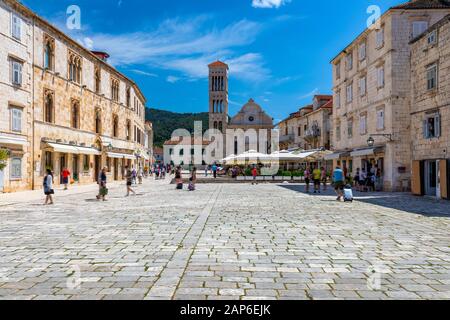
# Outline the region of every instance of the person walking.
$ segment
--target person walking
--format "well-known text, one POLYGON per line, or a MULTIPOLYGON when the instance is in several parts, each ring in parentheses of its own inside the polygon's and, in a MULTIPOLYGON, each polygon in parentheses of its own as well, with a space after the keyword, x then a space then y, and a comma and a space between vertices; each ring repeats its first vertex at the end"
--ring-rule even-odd
POLYGON ((205 177, 208 177, 208 170, 209 166, 205 166, 204 171, 205 177))
POLYGON ((133 181, 133 174, 131 170, 130 170, 128 166, 125 167, 126 172, 125 174, 126 180, 127 192, 126 196, 127 198, 130 194, 131 191, 135 196, 136 194, 136 192, 131 188, 133 181))
POLYGON ((108 190, 106 186, 107 181, 107 177, 106 173, 107 171, 107 167, 104 167, 101 171, 99 175, 99 182, 98 180, 99 188, 99 193, 97 197, 98 200, 101 200, 106 201, 106 195, 108 194, 108 190))
POLYGON ((306 186, 305 188, 305 192, 308 193, 309 193, 310 183, 311 175, 309 167, 307 167, 304 172, 304 177, 306 186))
POLYGON ((190 191, 194 191, 196 189, 197 173, 197 168, 195 167, 193 167, 191 174, 189 186, 188 190, 190 191))
POLYGON ((354 184, 356 188, 357 191, 360 191, 360 168, 357 168, 356 171, 356 173, 354 177, 354 184))
POLYGON ((138 182, 141 186, 143 179, 143 171, 141 167, 138 170, 137 176, 138 178, 138 182))
POLYGON ((44 205, 48 205, 46 204, 52 205, 54 204, 52 196, 54 194, 53 185, 53 174, 51 170, 49 169, 46 170, 46 174, 44 177, 43 182, 44 194, 46 195, 46 199, 44 205))
POLYGON ((333 173, 333 183, 335 190, 336 193, 338 197, 337 196, 337 201, 340 201, 343 196, 344 185, 345 183, 345 178, 343 170, 338 166, 337 166, 333 173))
POLYGON ((64 190, 68 190, 68 186, 71 174, 69 170, 65 167, 64 167, 61 173, 62 177, 62 181, 64 186, 64 190))
POLYGON ((137 172, 135 168, 133 166, 132 169, 132 184, 136 185, 137 183, 137 172))
POLYGON ((359 178, 359 182, 360 190, 358 191, 364 192, 366 190, 367 184, 367 175, 364 168, 360 171, 359 178))
POLYGON ((216 179, 217 177, 217 166, 215 162, 212 166, 212 170, 214 178, 216 179))
POLYGON ((252 173, 253 180, 252 185, 257 184, 256 180, 257 174, 258 176, 258 171, 256 167, 257 166, 253 166, 252 173))
POLYGON ((315 169, 313 171, 314 190, 314 193, 320 193, 321 178, 322 172, 318 167, 318 165, 315 165, 315 169))
POLYGON ((321 170, 321 180, 323 184, 323 191, 327 191, 327 172, 326 170, 322 165, 321 170))
POLYGON ((175 170, 175 177, 176 185, 176 189, 180 189, 179 190, 183 189, 183 181, 182 177, 181 168, 179 165, 175 170))

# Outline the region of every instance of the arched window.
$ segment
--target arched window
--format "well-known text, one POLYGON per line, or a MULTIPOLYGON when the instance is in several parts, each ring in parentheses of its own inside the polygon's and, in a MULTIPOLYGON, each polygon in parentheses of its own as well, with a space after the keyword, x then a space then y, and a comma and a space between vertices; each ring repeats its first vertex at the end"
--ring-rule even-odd
POLYGON ((82 69, 81 62, 81 57, 70 51, 69 52, 68 64, 69 76, 69 80, 77 83, 81 83, 81 73, 82 69))
POLYGON ((129 120, 127 120, 126 127, 126 138, 128 141, 131 140, 131 121, 129 120))
POLYGON ((111 99, 117 102, 119 101, 119 87, 120 83, 119 80, 112 78, 111 83, 111 99))
POLYGON ((101 129, 102 131, 101 125, 102 127, 101 118, 101 114, 100 110, 96 110, 95 115, 95 131, 97 134, 101 134, 101 129))
POLYGON ((218 127, 219 131, 221 131, 222 133, 223 127, 222 120, 221 122, 220 120, 218 127))
POLYGON ((113 137, 118 137, 119 135, 119 122, 118 117, 117 115, 113 115, 113 125, 112 123, 113 129, 113 137))
POLYGON ((130 91, 131 93, 130 87, 127 87, 126 94, 126 106, 129 107, 130 107, 131 95, 130 91))
POLYGON ((214 129, 218 129, 218 122, 216 121, 214 121, 214 129))
POLYGON ((54 96, 53 92, 49 91, 46 91, 44 99, 44 121, 49 123, 53 123, 53 122, 54 116, 53 118, 54 110, 54 96))
POLYGON ((44 68, 51 70, 55 69, 54 68, 54 39, 50 38, 49 36, 45 35, 44 38, 44 68))
POLYGON ((100 93, 101 81, 101 72, 100 68, 96 67, 95 68, 94 78, 95 84, 95 91, 96 93, 100 93))
POLYGON ((76 129, 79 129, 80 121, 79 122, 80 113, 80 109, 79 111, 80 105, 79 107, 79 102, 74 100, 73 102, 72 100, 71 117, 71 126, 76 129))

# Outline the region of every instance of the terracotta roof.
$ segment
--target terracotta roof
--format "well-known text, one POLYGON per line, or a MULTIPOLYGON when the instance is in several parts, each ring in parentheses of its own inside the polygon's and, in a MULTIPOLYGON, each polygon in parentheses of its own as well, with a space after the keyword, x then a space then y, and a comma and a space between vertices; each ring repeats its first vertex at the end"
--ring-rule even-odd
MULTIPOLYGON (((176 140, 174 140, 170 139, 164 142, 164 145, 175 145, 186 144, 185 140, 180 138, 176 140)), ((203 146, 208 145, 212 142, 207 140, 202 140, 202 144, 203 146)), ((190 143, 191 145, 195 145, 194 143, 194 139, 192 136, 190 143)), ((189 144, 189 141, 188 142, 189 144)))
POLYGON ((218 60, 217 61, 212 63, 207 66, 209 67, 224 67, 228 68, 228 65, 218 60))
POLYGON ((154 147, 153 150, 154 154, 163 154, 163 148, 158 147, 154 147))
POLYGON ((334 96, 330 95, 315 95, 314 98, 316 98, 320 100, 328 99, 327 100, 333 99, 331 98, 334 96))
POLYGON ((450 8, 450 1, 446 0, 412 0, 408 2, 391 8, 392 9, 441 9, 450 8))

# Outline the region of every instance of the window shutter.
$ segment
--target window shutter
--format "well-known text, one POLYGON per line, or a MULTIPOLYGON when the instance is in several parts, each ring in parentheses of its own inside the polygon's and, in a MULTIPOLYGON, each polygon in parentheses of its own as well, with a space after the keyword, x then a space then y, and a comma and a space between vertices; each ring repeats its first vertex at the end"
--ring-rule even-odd
POLYGON ((435 117, 435 137, 440 137, 440 133, 441 129, 440 124, 440 116, 438 113, 435 117))
POLYGON ((426 140, 428 137, 428 129, 427 120, 423 120, 423 136, 426 140))

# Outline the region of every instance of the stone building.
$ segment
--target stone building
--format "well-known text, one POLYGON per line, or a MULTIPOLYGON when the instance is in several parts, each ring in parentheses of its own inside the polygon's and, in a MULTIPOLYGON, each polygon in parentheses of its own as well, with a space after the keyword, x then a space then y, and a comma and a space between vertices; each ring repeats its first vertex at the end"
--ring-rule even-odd
POLYGON ((411 41, 411 124, 412 162, 412 192, 417 195, 427 195, 450 200, 450 15, 447 16, 432 26, 420 36, 411 41))
POLYGON ((11 2, 0 1, 0 59, 3 63, 0 63, 0 150, 7 154, 6 167, 0 171, 0 192, 8 192, 29 189, 32 181, 31 152, 31 144, 29 138, 32 134, 32 70, 33 26, 32 19, 17 5, 11 2))
POLYGON ((300 108, 298 112, 293 113, 286 119, 277 124, 280 131, 280 149, 283 150, 300 148, 305 150, 318 149, 324 148, 330 150, 330 136, 333 107, 333 103, 332 96, 328 95, 317 95, 313 97, 313 104, 300 108))
POLYGON ((238 154, 252 149, 266 153, 271 151, 271 131, 274 127, 272 118, 251 98, 234 117, 230 117, 228 113, 228 92, 229 88, 228 83, 228 65, 220 61, 217 61, 208 65, 209 69, 209 125, 210 129, 217 129, 222 132, 224 139, 224 157, 233 154, 238 154), (244 131, 244 135, 239 133, 244 131))
POLYGON ((410 110, 411 101, 410 54, 409 42, 450 12, 450 3, 445 0, 413 0, 401 5, 390 8, 375 24, 365 30, 331 61, 333 68, 333 81, 334 99, 332 147, 335 152, 331 157, 335 165, 339 164, 347 169, 348 174, 354 175, 358 167, 369 171, 376 166, 382 171, 384 190, 406 190, 410 188, 411 164, 410 110))
MULTIPOLYGON (((136 84, 107 63, 108 54, 100 52, 91 52, 16 1, 2 0, 1 3, 11 17, 11 12, 21 14, 23 26, 29 25, 30 30, 22 30, 24 39, 30 43, 28 53, 16 53, 16 58, 25 57, 29 62, 22 60, 22 79, 27 83, 21 95, 28 91, 27 97, 20 97, 15 90, 0 107, 16 105, 23 111, 22 117, 28 149, 23 151, 26 156, 22 158, 22 166, 23 188, 41 188, 43 175, 48 168, 52 169, 55 175, 55 185, 60 184, 60 172, 66 167, 71 171, 73 182, 79 184, 95 183, 102 167, 107 166, 110 180, 118 180, 123 178, 123 170, 125 166, 143 166, 149 157, 145 144, 146 129, 145 122, 145 98, 136 84)), ((14 54, 14 47, 2 41, 0 48, 14 54)), ((9 24, 10 18, 2 14, 1 24, 9 24)), ((7 191, 21 190, 18 186, 7 191)), ((17 158, 13 153, 13 161, 17 158)))

